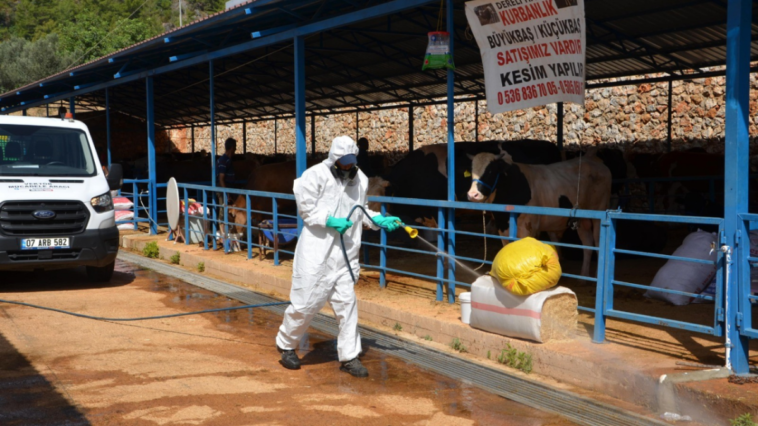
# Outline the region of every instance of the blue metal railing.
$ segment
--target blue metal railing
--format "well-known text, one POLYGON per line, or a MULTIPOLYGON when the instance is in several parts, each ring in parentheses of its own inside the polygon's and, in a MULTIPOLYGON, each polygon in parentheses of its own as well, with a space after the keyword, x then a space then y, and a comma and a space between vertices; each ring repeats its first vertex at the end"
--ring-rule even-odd
MULTIPOLYGON (((470 283, 457 280, 455 274, 449 272, 453 267, 452 262, 445 262, 450 246, 455 247, 456 236, 479 237, 507 241, 517 240, 517 218, 520 213, 600 221, 599 247, 589 247, 581 245, 547 242, 558 247, 588 249, 598 254, 597 268, 595 277, 563 273, 562 278, 582 280, 594 283, 596 289, 595 306, 580 306, 581 310, 593 313, 595 317, 594 341, 599 342, 605 340, 605 324, 608 317, 681 329, 718 336, 722 335, 723 312, 722 308, 725 260, 720 252, 714 262, 662 254, 620 249, 616 247, 616 228, 618 221, 628 220, 710 225, 719 227, 719 236, 723 235, 723 218, 712 218, 626 213, 619 211, 597 211, 506 205, 484 204, 389 197, 371 197, 370 201, 380 203, 382 213, 386 213, 393 204, 437 209, 437 228, 418 226, 417 228, 436 232, 436 252, 389 244, 386 231, 380 229, 379 242, 364 241, 361 267, 378 271, 380 287, 387 286, 387 274, 398 274, 436 282, 436 299, 442 301, 446 292, 449 302, 453 303, 456 287, 471 287, 470 283), (718 270, 716 294, 712 296, 651 287, 647 285, 619 280, 615 278, 616 254, 690 262, 694 264, 714 264, 718 270), (689 296, 693 298, 715 302, 712 325, 694 323, 624 311, 614 306, 614 287, 623 287, 689 296), (509 215, 509 235, 503 236, 451 229, 446 215, 454 213, 455 209, 505 213, 509 215), (388 265, 388 251, 425 255, 436 262, 436 272, 432 274, 406 270, 388 265), (379 251, 378 265, 370 264, 368 252, 371 248, 379 251)), ((180 196, 188 207, 190 194, 203 206, 202 216, 196 216, 205 224, 201 232, 189 228, 190 215, 184 215, 184 226, 188 233, 200 234, 204 248, 219 249, 219 240, 225 251, 229 252, 231 243, 244 243, 247 247, 247 258, 253 258, 253 247, 273 251, 275 265, 280 265, 279 253, 294 254, 263 242, 259 243, 253 241, 252 231, 270 230, 276 236, 282 232, 279 221, 283 217, 295 219, 295 215, 283 213, 279 208, 283 201, 293 202, 294 196, 287 194, 220 188, 191 184, 179 184, 180 196), (244 238, 227 232, 235 224, 229 219, 229 211, 245 215, 244 238), (250 201, 256 198, 270 198, 272 207, 270 211, 253 210, 250 201), (230 195, 245 197, 245 208, 234 207, 218 201, 228 199, 230 195), (272 220, 272 229, 252 224, 253 215, 272 220), (219 239, 219 229, 224 238, 219 239)), ((465 252, 452 256, 456 261, 479 262, 483 260, 467 256, 465 252)), ((185 235, 188 245, 190 235, 185 235)), ((484 260, 490 266, 492 262, 484 260)))
POLYGON ((713 218, 625 213, 618 211, 609 211, 607 218, 602 222, 600 256, 606 264, 602 284, 598 283, 598 291, 596 295, 594 341, 599 342, 603 341, 605 336, 605 319, 610 317, 675 328, 718 336, 723 335, 723 311, 721 307, 724 290, 724 272, 725 264, 722 254, 718 251, 716 261, 707 261, 684 257, 620 249, 616 247, 616 228, 619 220, 629 220, 687 224, 697 224, 719 226, 719 240, 723 239, 723 228, 724 220, 720 218, 713 218), (717 271, 717 279, 715 296, 685 292, 620 281, 615 278, 616 254, 625 254, 643 257, 682 261, 697 264, 713 264, 717 271), (677 294, 714 302, 713 325, 706 325, 623 311, 614 307, 614 290, 616 286, 652 291, 669 294, 677 294))
POLYGON ((274 265, 280 265, 279 252, 295 255, 293 252, 253 242, 253 229, 260 232, 270 229, 252 224, 253 214, 257 214, 267 219, 271 217, 273 235, 277 236, 282 232, 279 223, 280 218, 288 218, 297 219, 298 216, 283 214, 278 211, 279 202, 283 200, 295 201, 294 195, 276 193, 204 186, 202 185, 178 183, 180 198, 184 201, 185 209, 189 209, 190 192, 194 192, 194 198, 202 204, 203 232, 199 232, 190 228, 190 214, 184 214, 185 243, 190 244, 191 235, 199 235, 207 251, 211 244, 214 250, 218 249, 218 231, 222 231, 223 237, 222 242, 225 252, 229 252, 232 244, 246 243, 248 260, 253 257, 253 247, 274 251, 274 265), (239 226, 229 220, 230 211, 236 214, 244 213, 246 219, 245 232, 246 236, 244 240, 234 233, 229 232, 230 228, 239 226), (272 199, 272 211, 259 211, 251 208, 252 197, 263 197, 272 199), (230 195, 245 196, 245 209, 233 207, 227 203, 220 203, 219 199, 228 200, 230 195), (219 210, 223 210, 223 218, 219 217, 219 210))
POLYGON ((758 258, 751 256, 751 247, 750 236, 748 230, 755 227, 753 225, 758 224, 758 214, 741 214, 740 218, 744 226, 743 231, 738 242, 738 246, 732 256, 732 262, 738 262, 739 277, 730 277, 730 283, 736 283, 739 287, 739 297, 738 320, 737 325, 742 335, 751 338, 758 338, 758 329, 753 328, 752 315, 753 304, 758 303, 758 296, 752 295, 752 268, 758 267, 758 258))
POLYGON ((128 224, 133 224, 133 229, 137 231, 139 223, 150 223, 149 214, 150 209, 149 202, 149 180, 145 179, 132 179, 130 180, 124 180, 122 189, 119 192, 119 196, 129 198, 132 202, 133 219, 127 220, 120 220, 116 222, 117 225, 128 224), (147 186, 148 192, 140 193, 140 186, 147 186))

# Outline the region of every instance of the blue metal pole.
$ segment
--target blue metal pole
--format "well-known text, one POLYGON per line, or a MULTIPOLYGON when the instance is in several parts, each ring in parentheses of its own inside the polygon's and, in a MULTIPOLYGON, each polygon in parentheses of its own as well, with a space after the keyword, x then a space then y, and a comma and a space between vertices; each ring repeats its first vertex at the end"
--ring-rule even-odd
POLYGON ((137 231, 138 229, 138 223, 140 207, 139 205, 140 197, 138 191, 138 187, 136 182, 132 182, 132 198, 134 213, 134 230, 137 231))
POLYGON ((517 214, 511 213, 509 213, 509 237, 514 238, 514 239, 518 237, 517 220, 517 214))
MULTIPOLYGON (((272 198, 273 227, 273 233, 276 239, 279 234, 278 211, 278 201, 276 198, 272 198)), ((280 263, 279 256, 279 251, 278 249, 274 251, 274 265, 279 267, 280 263)))
MULTIPOLYGON (((246 219, 247 227, 246 231, 247 237, 247 258, 250 259, 252 258, 252 228, 250 196, 249 194, 245 194, 246 202, 246 219)), ((273 199, 274 203, 273 207, 273 211, 276 212, 276 208, 275 199, 273 199)))
POLYGON ((727 364, 735 374, 745 374, 749 373, 748 356, 748 339, 740 335, 740 320, 743 315, 750 315, 750 303, 747 297, 750 289, 749 266, 747 260, 749 253, 748 230, 737 215, 748 212, 749 137, 748 128, 750 84, 749 80, 751 45, 751 32, 752 2, 748 0, 728 0, 727 21, 727 43, 725 117, 725 222, 726 244, 733 249, 733 261, 730 271, 728 266, 725 299, 725 322, 727 357, 727 364))
POLYGON ((295 88, 296 154, 296 165, 297 175, 299 178, 306 169, 306 157, 307 153, 306 140, 305 87, 305 43, 303 37, 295 37, 294 45, 295 63, 295 88))
MULTIPOLYGON (((455 148, 454 144, 455 140, 455 132, 454 71, 448 68, 447 73, 447 116, 448 144, 447 148, 448 156, 448 201, 455 201, 455 148)), ((447 235, 448 241, 447 250, 448 254, 452 259, 455 255, 456 238, 455 231, 455 209, 449 209, 447 216, 447 235)), ((447 29, 449 33, 450 41, 450 54, 451 60, 454 56, 454 17, 453 0, 446 0, 447 29)), ((455 299, 455 262, 448 261, 448 299, 449 303, 454 303, 455 299)))
MULTIPOLYGON (((215 112, 215 80, 214 63, 211 59, 209 62, 209 84, 210 118, 210 136, 212 171, 211 183, 214 191, 211 196, 210 204, 214 206, 212 209, 212 224, 211 229, 212 233, 213 249, 217 250, 217 240, 216 236, 217 232, 217 210, 215 207, 218 194, 215 190, 218 184, 217 180, 216 163, 217 162, 216 155, 217 148, 216 139, 215 112)), ((225 194, 221 196, 226 197, 225 194)))
POLYGON ((212 176, 211 180, 213 188, 216 188, 217 184, 216 163, 216 143, 215 120, 214 75, 214 63, 211 59, 209 62, 209 67, 210 113, 210 134, 211 146, 212 176))
MULTIPOLYGON (((207 191, 202 189, 203 218, 203 238, 204 250, 208 250, 208 236, 206 232, 206 228, 205 226, 208 222, 208 214, 209 206, 207 198, 207 191)), ((215 242, 215 234, 213 237, 215 242)))
POLYGON ((601 228, 600 232, 597 271, 595 310, 595 316, 593 338, 593 343, 602 343, 605 341, 606 328, 606 311, 613 308, 613 288, 611 283, 614 275, 615 255, 613 251, 615 244, 615 222, 607 217, 601 221, 601 228))
MULTIPOLYGON (((380 252, 380 277, 379 281, 381 289, 386 287, 386 277, 387 255, 387 234, 386 230, 382 228, 380 231, 380 243, 381 247, 380 252)), ((381 213, 384 217, 387 213, 386 204, 382 203, 381 206, 381 213)))
POLYGON ((184 197, 184 204, 185 212, 184 210, 185 226, 184 239, 185 245, 190 245, 191 232, 189 224, 189 201, 188 192, 186 188, 183 189, 184 197))
POLYGON ((223 243, 224 252, 229 253, 231 249, 231 242, 228 235, 229 225, 228 217, 229 219, 228 208, 228 203, 225 201, 228 200, 228 194, 225 190, 222 194, 222 198, 224 201, 223 206, 224 216, 221 221, 222 225, 223 243))
POLYGON ((149 183, 148 187, 149 199, 149 208, 148 215, 150 224, 150 233, 153 235, 157 234, 157 222, 156 167, 155 136, 154 103, 153 77, 149 75, 146 79, 146 94, 147 116, 148 155, 148 167, 149 183))
POLYGON ((443 301, 444 285, 444 280, 445 264, 446 258, 445 258, 439 254, 445 252, 445 244, 446 240, 445 229, 445 213, 446 209, 440 207, 437 209, 438 215, 437 221, 439 230, 437 236, 437 248, 438 252, 437 257, 437 278, 436 301, 443 301))
POLYGON ((74 97, 70 97, 69 100, 69 113, 70 111, 74 119, 76 118, 75 107, 75 99, 74 97))
MULTIPOLYGON (((307 153, 306 140, 306 134, 305 71, 305 39, 299 36, 294 38, 295 98, 296 156, 296 167, 297 177, 300 177, 307 167, 306 157, 307 153)), ((302 218, 298 214, 298 233, 302 231, 303 223, 302 218)))
POLYGON ((106 104, 105 108, 106 120, 106 132, 107 154, 107 161, 109 168, 112 162, 111 149, 111 122, 110 118, 109 97, 109 90, 107 87, 105 90, 105 100, 106 104))

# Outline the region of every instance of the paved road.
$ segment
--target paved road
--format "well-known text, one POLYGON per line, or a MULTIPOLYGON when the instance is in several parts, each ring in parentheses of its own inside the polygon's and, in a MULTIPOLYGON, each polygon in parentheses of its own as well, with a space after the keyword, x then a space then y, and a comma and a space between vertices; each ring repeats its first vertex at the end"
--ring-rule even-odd
MULTIPOLYGON (((556 416, 542 413, 424 370, 369 349, 363 359, 370 372, 370 379, 356 379, 338 370, 334 340, 314 332, 303 342, 304 366, 300 371, 288 371, 280 367, 273 340, 282 318, 261 310, 248 310, 130 323, 92 321, 14 305, 0 304, 0 425, 402 425, 460 425, 563 426, 572 424, 556 416)), ((0 297, 94 315, 117 317, 147 316, 238 305, 233 301, 148 270, 140 270, 119 261, 113 282, 106 286, 90 286, 80 271, 4 274, 0 286, 0 297)))

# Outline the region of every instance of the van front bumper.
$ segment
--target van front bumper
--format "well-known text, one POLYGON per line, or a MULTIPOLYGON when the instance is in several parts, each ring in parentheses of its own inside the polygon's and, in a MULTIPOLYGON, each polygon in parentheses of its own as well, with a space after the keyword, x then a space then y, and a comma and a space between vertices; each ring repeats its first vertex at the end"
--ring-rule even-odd
POLYGON ((115 260, 119 250, 119 230, 114 226, 110 228, 87 230, 79 234, 70 236, 70 248, 66 249, 44 250, 21 250, 21 241, 26 238, 38 238, 46 236, 29 236, 25 237, 0 235, 0 270, 10 270, 61 269, 82 266, 90 266, 101 267, 109 264, 115 260))

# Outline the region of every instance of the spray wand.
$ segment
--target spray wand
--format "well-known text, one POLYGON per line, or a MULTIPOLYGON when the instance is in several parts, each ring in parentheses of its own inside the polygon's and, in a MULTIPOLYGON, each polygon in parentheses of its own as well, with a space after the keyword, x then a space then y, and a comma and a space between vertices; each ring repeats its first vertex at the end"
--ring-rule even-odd
MULTIPOLYGON (((353 281, 357 284, 357 280, 353 272, 348 255, 347 254, 343 236, 344 235, 340 234, 340 241, 343 254, 345 261, 353 281)), ((396 221, 408 234, 412 239, 418 237, 418 230, 406 225, 400 221, 396 221)), ((350 220, 350 218, 356 209, 362 210, 364 214, 368 215, 364 207, 356 203, 351 209, 347 216, 347 220, 350 220)), ((385 230, 388 228, 386 226, 376 225, 385 230)))

